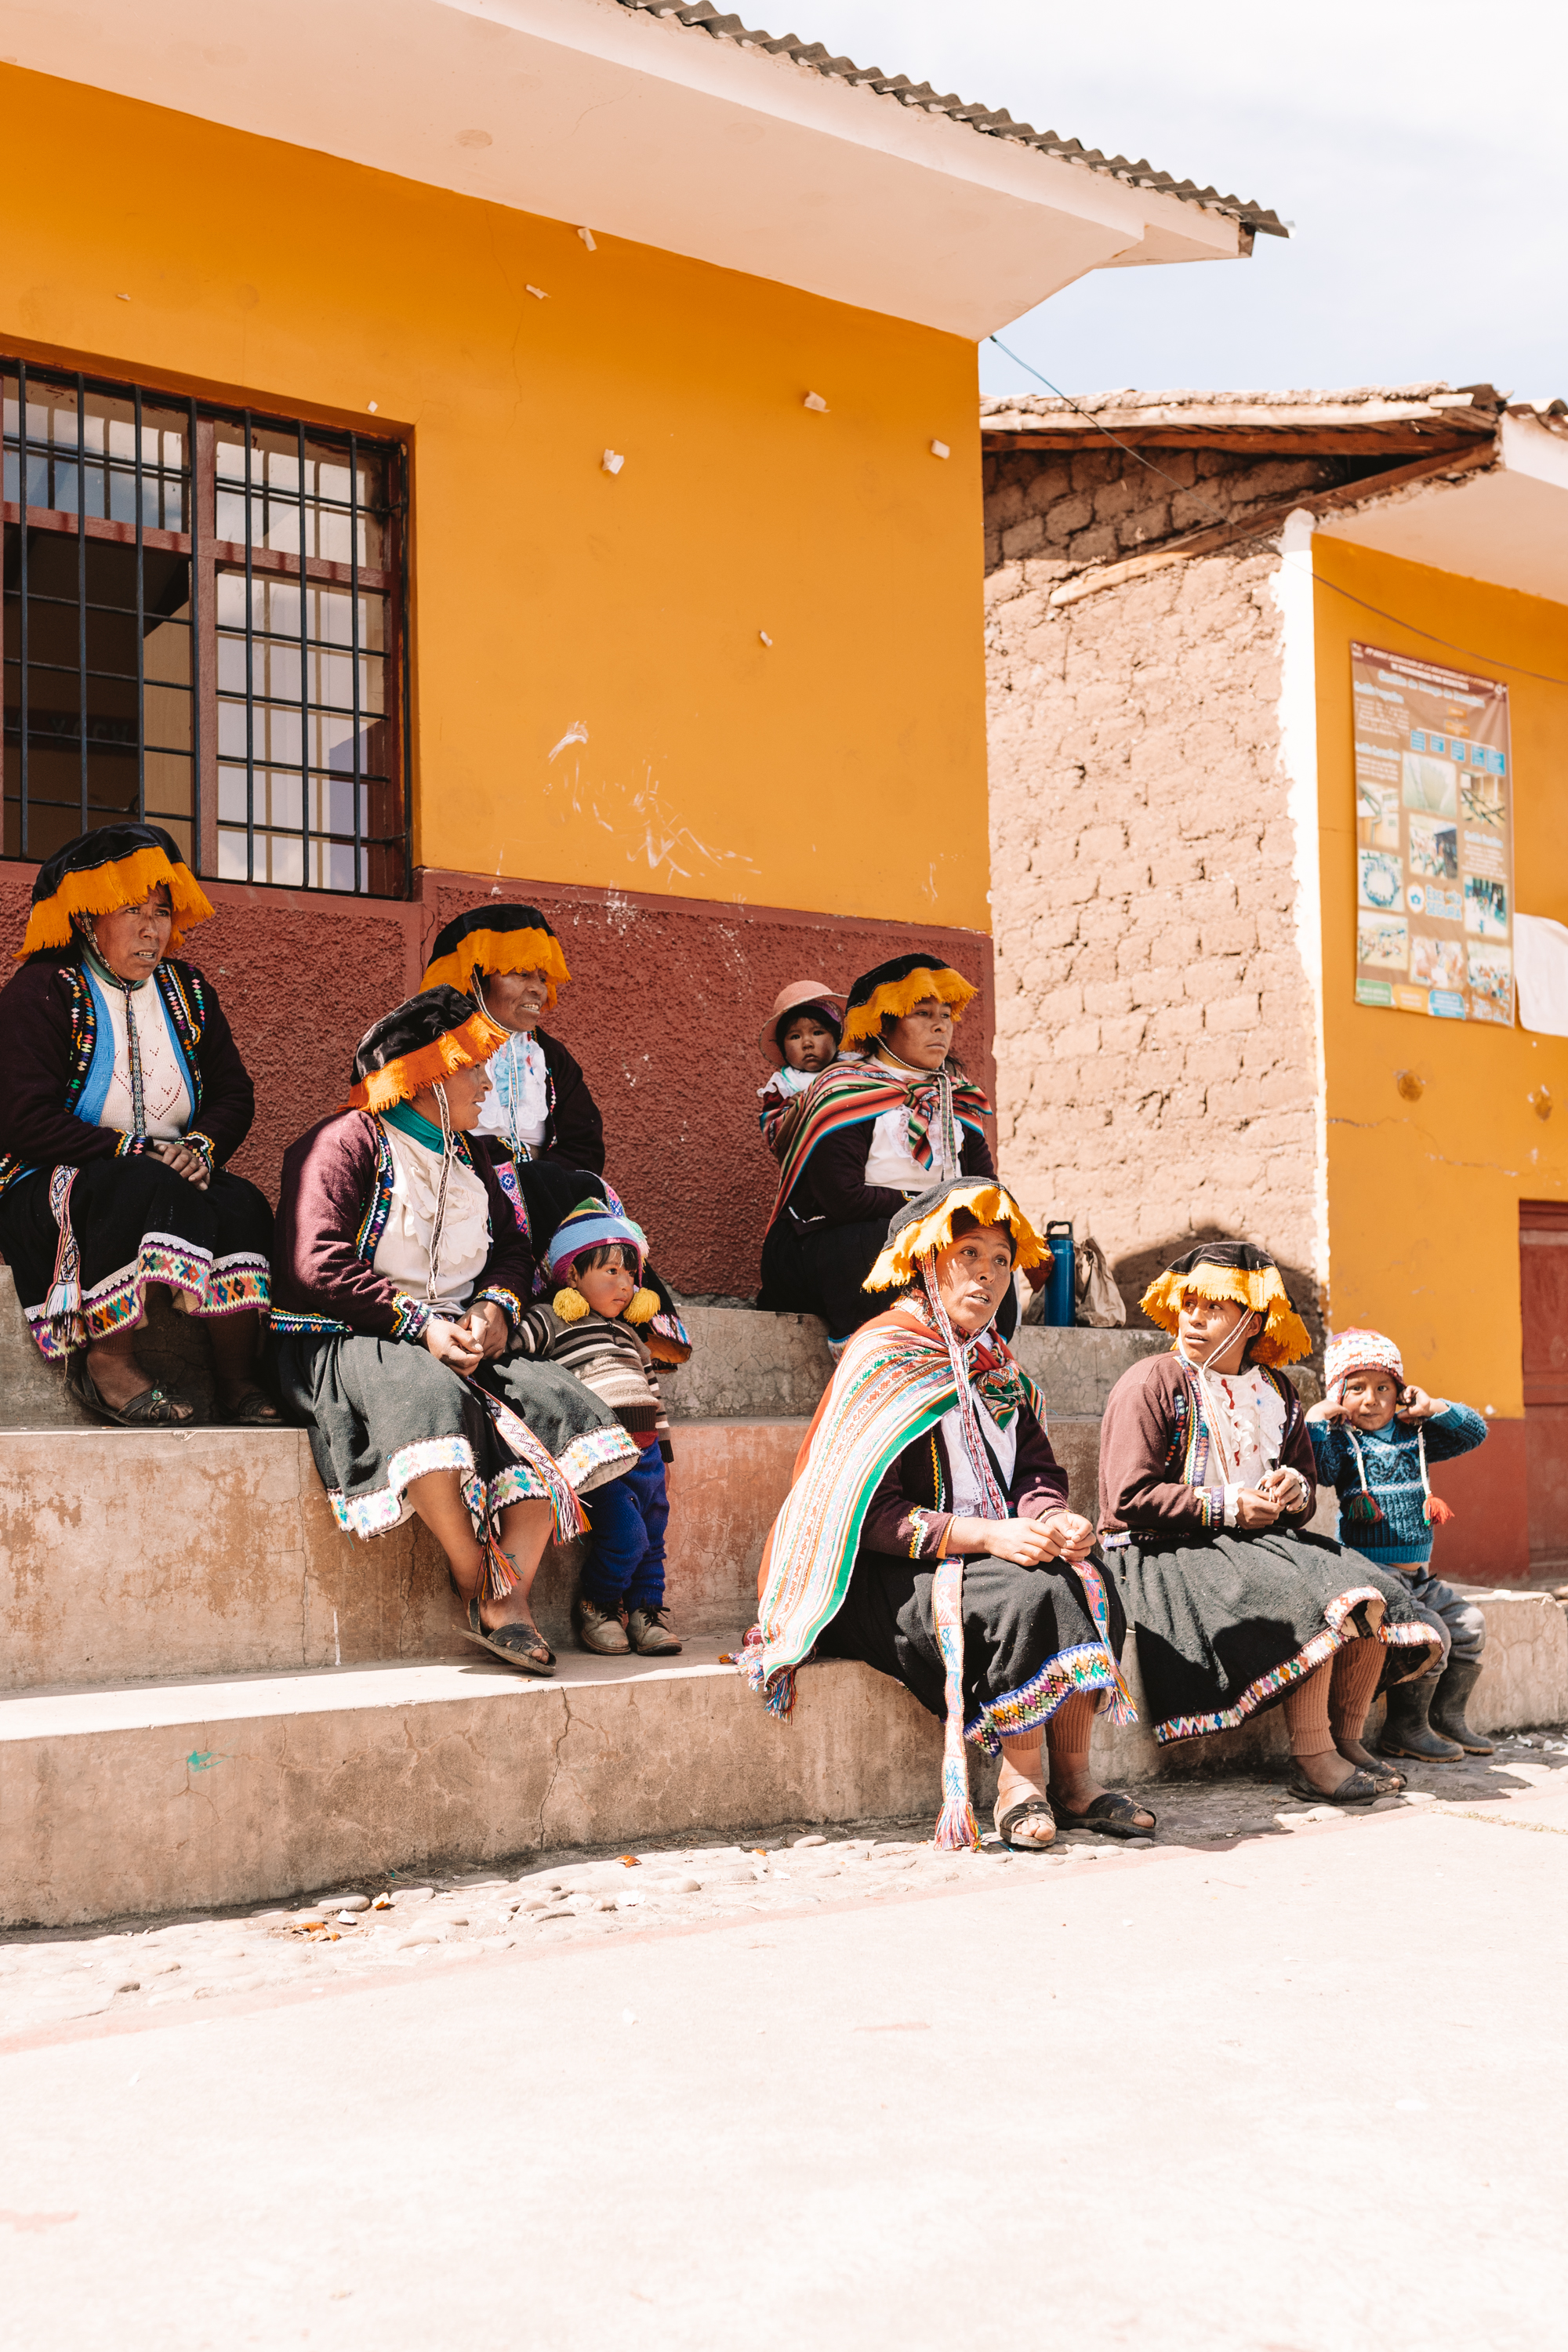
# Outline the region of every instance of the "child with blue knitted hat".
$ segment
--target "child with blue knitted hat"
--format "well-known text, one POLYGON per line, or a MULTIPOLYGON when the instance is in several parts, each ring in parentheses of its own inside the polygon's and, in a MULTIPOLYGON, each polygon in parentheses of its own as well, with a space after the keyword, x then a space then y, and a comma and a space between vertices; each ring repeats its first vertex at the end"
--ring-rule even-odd
POLYGON ((563 1217, 546 1249, 545 1267, 557 1287, 552 1301, 526 1307, 515 1333, 519 1351, 558 1364, 590 1388, 638 1444, 640 1459, 624 1475, 596 1491, 586 1507, 591 1528, 574 1616, 580 1646, 599 1654, 673 1655, 683 1646, 671 1632, 664 1601, 668 1494, 667 1466, 673 1459, 670 1432, 651 1354, 639 1332, 659 1311, 658 1295, 643 1285, 648 1245, 641 1228, 617 1208, 590 1197, 563 1217))
POLYGON ((1326 1399, 1308 1417, 1320 1484, 1334 1486, 1342 1501, 1340 1541, 1408 1585, 1417 1612, 1442 1637, 1443 1659, 1426 1676, 1397 1685, 1387 1693, 1387 1717, 1378 1745, 1384 1755, 1436 1762, 1493 1752, 1493 1744, 1468 1725, 1465 1707, 1480 1672, 1486 1624, 1480 1609, 1430 1573, 1435 1528, 1454 1515, 1431 1488, 1427 1465, 1473 1451, 1487 1436, 1485 1421, 1468 1406, 1429 1395, 1405 1381, 1401 1354, 1393 1339, 1370 1329, 1352 1328, 1329 1337, 1325 1352, 1326 1399))

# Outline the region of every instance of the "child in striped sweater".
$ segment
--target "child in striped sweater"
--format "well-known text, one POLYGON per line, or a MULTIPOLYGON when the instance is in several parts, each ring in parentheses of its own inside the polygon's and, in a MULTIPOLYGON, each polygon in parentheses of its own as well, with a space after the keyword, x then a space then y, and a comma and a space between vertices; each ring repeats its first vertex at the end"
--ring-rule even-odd
POLYGON ((560 1286, 552 1304, 530 1306, 516 1330, 519 1351, 559 1364, 594 1391, 639 1444, 640 1460, 622 1475, 594 1490, 584 1504, 591 1520, 588 1550, 574 1614, 581 1647, 599 1654, 667 1655, 680 1652, 664 1604, 670 1432, 650 1353, 637 1330, 658 1310, 658 1294, 641 1286, 647 1240, 637 1224, 595 1198, 582 1202, 560 1224, 546 1251, 547 1273, 560 1286))
POLYGON ((1427 1676, 1392 1687, 1379 1745, 1384 1755, 1438 1763, 1493 1752, 1493 1745, 1467 1723, 1466 1704, 1479 1675, 1486 1624, 1481 1610, 1430 1572, 1435 1527, 1453 1515, 1431 1490, 1426 1465, 1473 1451, 1487 1436, 1485 1421, 1472 1410, 1406 1384, 1399 1349, 1392 1339, 1374 1331, 1352 1328, 1330 1336, 1325 1351, 1326 1398, 1307 1418, 1320 1484, 1335 1487, 1342 1503, 1340 1540, 1380 1570, 1405 1580, 1418 1612, 1443 1638, 1443 1660, 1427 1676))

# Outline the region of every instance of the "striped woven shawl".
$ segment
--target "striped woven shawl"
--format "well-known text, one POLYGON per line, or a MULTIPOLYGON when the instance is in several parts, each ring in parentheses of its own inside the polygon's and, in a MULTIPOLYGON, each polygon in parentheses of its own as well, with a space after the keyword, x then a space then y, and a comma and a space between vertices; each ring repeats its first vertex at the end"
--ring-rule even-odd
MULTIPOLYGON (((892 1109, 910 1108, 912 1120, 923 1122, 927 1105, 920 1098, 935 1088, 901 1078, 883 1063, 839 1063, 824 1071, 802 1100, 794 1128, 784 1146, 778 1189, 769 1223, 770 1228, 784 1209, 812 1152, 824 1139, 847 1126, 871 1121, 892 1109)), ((955 1123, 981 1134, 991 1108, 983 1091, 965 1078, 952 1081, 952 1105, 955 1123)))

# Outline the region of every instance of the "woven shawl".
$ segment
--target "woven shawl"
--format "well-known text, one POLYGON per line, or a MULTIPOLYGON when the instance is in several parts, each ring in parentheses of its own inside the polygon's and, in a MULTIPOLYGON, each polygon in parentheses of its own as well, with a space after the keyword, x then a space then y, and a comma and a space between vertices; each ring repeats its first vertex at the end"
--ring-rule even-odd
MULTIPOLYGON (((828 1136, 847 1126, 872 1121, 890 1110, 909 1108, 924 1088, 890 1072, 885 1065, 839 1063, 824 1071, 803 1099, 795 1129, 784 1147, 776 1197, 769 1222, 770 1228, 782 1212, 813 1150, 828 1136)), ((991 1107, 983 1091, 967 1079, 954 1078, 951 1086, 954 1122, 982 1134, 991 1107)))

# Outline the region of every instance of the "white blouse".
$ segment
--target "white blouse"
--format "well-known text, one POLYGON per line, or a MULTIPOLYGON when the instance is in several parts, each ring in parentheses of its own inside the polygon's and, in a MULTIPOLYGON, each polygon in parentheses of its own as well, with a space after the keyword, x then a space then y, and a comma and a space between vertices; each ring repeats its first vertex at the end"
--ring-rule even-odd
MULTIPOLYGON (((943 1415, 940 1423, 951 1474, 952 1512, 958 1517, 986 1517, 994 1516, 982 1496, 964 1441, 959 1410, 956 1404, 943 1415)), ((1018 1420, 1015 1413, 1005 1429, 996 1424, 982 1397, 975 1399, 982 1437, 994 1458, 999 1486, 1005 1494, 1012 1479, 1016 1455, 1018 1420)))
MULTIPOLYGON (((149 1138, 169 1139, 183 1136, 190 1125, 194 1108, 184 1061, 174 1036, 161 993, 150 977, 130 991, 131 1016, 134 1018, 142 1068, 144 1132, 149 1138)), ((95 982, 95 997, 107 1018, 112 1036, 113 1071, 94 1118, 97 1125, 133 1134, 135 1120, 128 1030, 128 1001, 126 990, 95 982)))
MULTIPOLYGON (((945 1151, 940 1127, 931 1135, 931 1160, 929 1167, 922 1166, 910 1150, 909 1141, 910 1115, 907 1107, 898 1107, 879 1116, 874 1123, 863 1181, 867 1186, 919 1193, 958 1177, 963 1172, 961 1165, 945 1151)), ((930 1080, 935 1074, 906 1065, 884 1047, 877 1058, 898 1078, 930 1080)))
POLYGON ((395 1163, 391 1207, 373 1259, 374 1268, 406 1297, 431 1303, 445 1315, 459 1313, 467 1307, 490 1249, 488 1192, 478 1173, 464 1160, 455 1156, 450 1166, 437 1278, 433 1295, 428 1287, 430 1249, 438 1197, 442 1155, 384 1121, 382 1125, 395 1163))
POLYGON ((1205 1373, 1202 1384, 1219 1426, 1217 1433, 1226 1497, 1226 1525, 1237 1525, 1238 1495, 1245 1488, 1255 1488, 1278 1463, 1287 1419, 1287 1404, 1260 1369, 1251 1366, 1232 1374, 1205 1373))
POLYGON ((535 1152, 544 1141, 549 1121, 549 1076, 542 1052, 531 1033, 514 1032, 490 1060, 489 1070, 493 1086, 484 1100, 478 1123, 479 1130, 535 1152))

